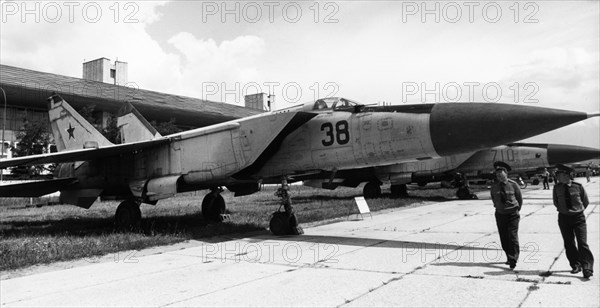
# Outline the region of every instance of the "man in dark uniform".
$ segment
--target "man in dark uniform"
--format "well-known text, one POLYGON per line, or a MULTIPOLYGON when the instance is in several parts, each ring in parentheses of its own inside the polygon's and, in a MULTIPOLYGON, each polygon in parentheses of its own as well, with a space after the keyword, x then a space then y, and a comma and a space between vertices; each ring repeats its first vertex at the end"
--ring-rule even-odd
POLYGON ((519 212, 522 205, 522 198, 521 191, 518 184, 508 178, 508 173, 511 169, 509 165, 503 162, 494 162, 496 180, 491 187, 491 195, 495 209, 495 215, 497 226, 502 248, 507 256, 507 263, 511 269, 514 269, 518 260, 520 250, 518 238, 518 230, 520 218, 519 212))
POLYGON ((557 165, 558 170, 556 172, 558 182, 553 189, 553 200, 558 212, 558 222, 564 243, 566 255, 572 269, 571 273, 576 274, 583 270, 584 279, 593 276, 593 265, 594 259, 587 243, 587 227, 584 212, 589 203, 586 192, 582 185, 572 181, 571 174, 574 170, 564 165, 557 165), (578 241, 576 246, 575 239, 578 241))

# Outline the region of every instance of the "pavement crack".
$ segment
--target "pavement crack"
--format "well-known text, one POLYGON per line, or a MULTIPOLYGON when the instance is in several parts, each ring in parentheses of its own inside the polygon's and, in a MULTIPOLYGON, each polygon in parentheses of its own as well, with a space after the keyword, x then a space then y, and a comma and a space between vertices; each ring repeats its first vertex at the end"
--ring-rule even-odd
POLYGON ((284 273, 289 272, 287 271, 283 271, 285 272, 276 273, 251 280, 232 285, 230 285, 226 287, 199 294, 193 296, 168 303, 165 304, 160 306, 161 307, 171 306, 175 304, 187 301, 192 299, 197 298, 218 292, 226 290, 240 286, 250 283, 266 279, 284 273))
POLYGON ((475 276, 469 275, 465 276, 461 276, 459 277, 466 278, 479 279, 483 279, 486 277, 482 276, 476 275, 475 276))
POLYGON ((404 277, 410 274, 411 273, 406 273, 408 274, 403 274, 399 276, 390 278, 387 281, 383 281, 381 285, 369 288, 370 289, 366 292, 355 297, 351 299, 346 299, 344 303, 340 305, 336 306, 337 307, 341 307, 350 303, 362 297, 378 290, 384 287, 393 282, 401 280, 404 277))
MULTIPOLYGON (((570 284, 570 282, 556 282, 546 283, 545 280, 553 274, 551 270, 559 259, 560 255, 564 253, 565 249, 563 248, 554 259, 550 265, 547 271, 539 275, 542 280, 536 281, 532 285, 528 287, 528 291, 524 298, 519 304, 518 308, 522 307, 525 302, 529 297, 531 293, 539 289, 539 284, 570 284)), ((586 215, 586 220, 589 220, 589 216, 595 211, 598 205, 594 205, 594 208, 586 215)))

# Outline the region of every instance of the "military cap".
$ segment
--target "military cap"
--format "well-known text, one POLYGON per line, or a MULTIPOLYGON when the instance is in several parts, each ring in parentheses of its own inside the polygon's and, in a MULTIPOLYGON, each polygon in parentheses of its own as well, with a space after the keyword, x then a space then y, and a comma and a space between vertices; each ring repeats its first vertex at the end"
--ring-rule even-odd
POLYGON ((556 167, 557 168, 556 172, 557 174, 560 173, 570 174, 571 173, 575 170, 565 165, 561 164, 557 164, 556 167))
POLYGON ((500 161, 497 161, 493 164, 495 171, 502 170, 506 172, 510 171, 511 169, 511 167, 509 165, 504 162, 500 161))

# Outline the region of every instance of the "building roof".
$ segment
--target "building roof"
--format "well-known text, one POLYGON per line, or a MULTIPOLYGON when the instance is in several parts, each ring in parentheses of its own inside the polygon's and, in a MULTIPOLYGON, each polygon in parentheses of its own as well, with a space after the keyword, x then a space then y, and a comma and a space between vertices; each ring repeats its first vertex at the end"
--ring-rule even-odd
POLYGON ((93 81, 4 65, 0 65, 0 86, 5 90, 7 98, 7 104, 11 106, 20 106, 28 108, 47 109, 47 99, 54 91, 60 95, 77 110, 86 106, 95 105, 97 109, 117 114, 124 102, 131 102, 148 120, 165 121, 175 118, 177 125, 196 127, 205 126, 260 113, 261 111, 234 105, 169 94, 93 81))

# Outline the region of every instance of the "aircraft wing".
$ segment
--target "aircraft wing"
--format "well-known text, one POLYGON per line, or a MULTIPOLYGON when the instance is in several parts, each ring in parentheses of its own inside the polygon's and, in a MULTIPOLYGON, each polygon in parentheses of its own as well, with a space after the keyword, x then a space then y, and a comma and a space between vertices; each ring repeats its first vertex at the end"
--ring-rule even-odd
POLYGON ((5 185, 0 185, 0 196, 5 197, 37 197, 52 193, 63 189, 78 182, 78 180, 74 178, 61 178, 57 179, 38 181, 5 185))
POLYGON ((0 160, 0 169, 24 165, 35 165, 53 163, 71 162, 78 161, 85 161, 124 154, 133 153, 137 151, 153 147, 170 142, 170 138, 162 138, 132 143, 109 146, 98 148, 90 148, 59 152, 20 157, 9 159, 0 160))
POLYGON ((291 133, 317 115, 316 113, 302 112, 296 112, 292 118, 287 123, 282 129, 269 137, 270 141, 262 150, 251 165, 233 175, 234 178, 243 179, 248 177, 259 170, 275 153, 279 148, 285 138, 291 133))
MULTIPOLYGON (((98 148, 88 148, 20 157, 9 159, 0 160, 0 169, 24 165, 36 165, 54 163, 85 161, 126 154, 134 153, 138 151, 169 143, 175 139, 187 138, 204 134, 209 134, 218 131, 237 127, 240 125, 235 121, 231 121, 207 127, 150 140, 115 145, 105 146, 98 148)), ((313 113, 297 112, 287 125, 283 129, 273 136, 273 140, 250 167, 242 171, 247 172, 257 169, 274 152, 285 137, 294 130, 315 116, 313 113)))

